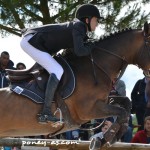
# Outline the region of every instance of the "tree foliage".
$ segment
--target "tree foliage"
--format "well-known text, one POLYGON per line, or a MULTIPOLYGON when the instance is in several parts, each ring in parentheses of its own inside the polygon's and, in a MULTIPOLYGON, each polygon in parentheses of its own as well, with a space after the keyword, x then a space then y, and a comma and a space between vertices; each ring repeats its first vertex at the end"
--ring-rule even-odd
POLYGON ((143 27, 144 22, 147 21, 150 14, 143 11, 142 6, 143 5, 147 5, 149 2, 149 0, 0 0, 0 29, 1 35, 5 36, 8 34, 14 34, 20 36, 21 36, 21 29, 31 27, 37 26, 38 25, 56 23, 63 22, 72 20, 74 17, 76 8, 81 4, 86 3, 91 3, 97 5, 100 11, 101 15, 105 18, 103 22, 103 26, 105 33, 106 34, 111 32, 111 33, 128 27, 139 28, 143 27))

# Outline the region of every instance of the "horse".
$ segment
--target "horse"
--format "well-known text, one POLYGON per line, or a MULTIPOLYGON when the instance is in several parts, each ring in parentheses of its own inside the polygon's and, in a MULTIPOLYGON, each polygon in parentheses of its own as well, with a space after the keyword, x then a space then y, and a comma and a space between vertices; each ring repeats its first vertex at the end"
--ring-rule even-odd
MULTIPOLYGON (((128 64, 136 65, 145 70, 150 69, 150 25, 146 22, 144 25, 144 29, 129 29, 120 31, 109 36, 94 42, 95 48, 91 51, 91 55, 87 56, 79 57, 75 57, 69 56, 65 58, 72 67, 75 77, 76 81, 76 85, 74 90, 72 94, 63 101, 65 106, 66 111, 62 113, 63 117, 69 115, 71 119, 71 123, 65 119, 63 123, 55 123, 39 124, 36 117, 41 110, 43 106, 34 102, 25 96, 19 95, 11 91, 9 87, 0 89, 0 116, 1 120, 0 133, 0 137, 11 137, 37 135, 45 135, 50 134, 52 135, 64 132, 70 130, 78 128, 83 124, 93 119, 105 118, 113 116, 117 116, 116 122, 112 124, 109 130, 104 134, 103 145, 108 142, 113 141, 113 138, 118 137, 122 134, 130 112, 130 105, 129 101, 124 105, 124 100, 129 98, 121 98, 122 102, 117 99, 117 101, 121 107, 117 105, 112 101, 108 104, 108 98, 112 85, 112 81, 116 78, 121 77, 125 70, 128 64)), ((62 111, 62 104, 57 104, 57 99, 61 98, 60 91, 59 87, 55 95, 56 100, 53 104, 52 109, 54 113, 58 105, 62 111)), ((55 116, 59 117, 58 112, 55 116)))

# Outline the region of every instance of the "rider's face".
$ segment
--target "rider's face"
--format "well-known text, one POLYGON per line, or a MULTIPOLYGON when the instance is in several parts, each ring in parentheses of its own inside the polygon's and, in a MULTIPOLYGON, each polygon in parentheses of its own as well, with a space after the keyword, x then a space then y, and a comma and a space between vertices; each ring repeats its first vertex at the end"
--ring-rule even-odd
POLYGON ((95 31, 95 30, 98 25, 98 21, 99 21, 97 17, 92 17, 91 20, 90 24, 91 26, 91 31, 95 31))

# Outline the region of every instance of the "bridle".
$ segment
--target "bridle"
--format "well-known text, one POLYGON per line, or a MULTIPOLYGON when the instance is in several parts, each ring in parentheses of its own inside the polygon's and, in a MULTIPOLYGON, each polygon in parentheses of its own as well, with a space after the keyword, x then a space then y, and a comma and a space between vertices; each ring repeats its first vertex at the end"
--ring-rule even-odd
MULTIPOLYGON (((148 50, 148 53, 150 57, 150 50, 148 49, 150 46, 150 35, 144 35, 145 46, 148 50)), ((144 70, 143 72, 144 76, 150 78, 150 70, 144 70)))
MULTIPOLYGON (((137 58, 141 58, 141 57, 145 50, 146 50, 146 54, 147 52, 150 59, 150 35, 148 35, 144 34, 144 48, 142 48, 142 50, 137 54, 137 58)), ((139 65, 137 65, 137 66, 143 70, 141 66, 139 65)), ((136 59, 135 63, 136 61, 136 65, 138 61, 136 59)))

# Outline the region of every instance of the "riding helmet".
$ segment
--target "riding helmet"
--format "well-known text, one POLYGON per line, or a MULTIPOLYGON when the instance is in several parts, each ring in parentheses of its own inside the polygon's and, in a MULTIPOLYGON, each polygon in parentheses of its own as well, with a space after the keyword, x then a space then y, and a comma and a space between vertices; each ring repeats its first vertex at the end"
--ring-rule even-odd
POLYGON ((83 18, 96 17, 99 19, 103 19, 103 17, 101 17, 99 11, 97 7, 91 4, 84 4, 82 5, 76 10, 75 17, 79 19, 79 20, 83 18))

